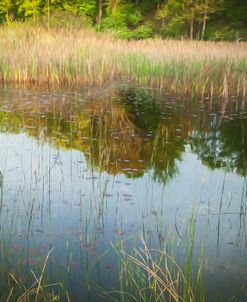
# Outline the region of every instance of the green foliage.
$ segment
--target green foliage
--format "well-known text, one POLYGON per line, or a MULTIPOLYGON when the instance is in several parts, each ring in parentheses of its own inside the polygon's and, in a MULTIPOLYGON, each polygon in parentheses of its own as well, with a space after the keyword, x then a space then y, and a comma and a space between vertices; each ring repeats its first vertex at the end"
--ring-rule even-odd
POLYGON ((119 28, 115 27, 117 28, 111 32, 112 34, 115 38, 124 39, 129 39, 127 40, 133 39, 138 40, 150 38, 154 37, 153 26, 151 22, 146 22, 146 23, 140 26, 139 26, 133 30, 131 30, 127 27, 126 26, 119 28))
POLYGON ((34 22, 36 18, 40 12, 41 4, 41 0, 21 0, 17 2, 18 8, 18 13, 23 14, 24 14, 25 17, 33 17, 34 22))
POLYGON ((237 32, 232 29, 228 26, 227 26, 223 28, 222 27, 219 31, 217 28, 211 27, 208 30, 206 34, 206 37, 209 39, 207 40, 220 41, 224 41, 229 40, 227 41, 232 41, 237 39, 237 32))
POLYGON ((137 25, 143 20, 143 17, 140 11, 139 10, 135 10, 131 12, 127 15, 127 19, 128 25, 138 26, 137 25))
POLYGON ((128 30, 127 26, 125 25, 124 18, 121 18, 121 15, 119 15, 119 18, 113 18, 110 16, 105 17, 102 22, 102 27, 100 27, 104 30, 128 30))
POLYGON ((144 17, 143 16, 140 9, 132 3, 124 4, 118 0, 109 0, 107 3, 106 16, 103 20, 102 25, 102 29, 110 31, 114 37, 122 39, 142 39, 149 38, 153 36, 153 26, 152 22, 143 22, 144 17))
POLYGON ((113 37, 114 37, 118 39, 125 39, 130 40, 134 38, 134 35, 132 31, 131 31, 127 28, 123 28, 116 30, 113 32, 112 33, 113 37))
POLYGON ((96 17, 97 11, 97 5, 96 1, 92 0, 77 0, 76 3, 76 5, 79 17, 80 16, 87 16, 91 18, 93 21, 96 17))
POLYGON ((162 26, 164 26, 164 20, 168 21, 174 18, 176 14, 178 14, 183 8, 182 2, 178 2, 175 0, 169 0, 166 2, 161 6, 159 6, 155 13, 156 18, 163 21, 162 26))
MULTIPOLYGON (((30 19, 35 23, 41 18, 49 29, 51 23, 67 27, 75 23, 70 21, 70 15, 74 19, 76 15, 81 18, 83 24, 90 24, 100 30, 110 31, 114 37, 133 39, 142 39, 149 38, 154 36, 197 39, 220 40, 232 40, 236 39, 247 40, 247 0, 134 0, 25 0, 0 0, 0 23, 10 24, 14 21, 23 21, 30 19), (54 20, 57 16, 58 20, 54 20), (61 17, 63 22, 59 20, 61 17)), ((80 22, 75 22, 77 27, 80 22)))
MULTIPOLYGON (((92 25, 91 19, 87 16, 78 16, 75 14, 70 12, 64 11, 51 11, 51 13, 49 19, 49 28, 55 28, 60 29, 58 28, 75 29, 79 29, 91 27, 92 25)), ((46 27, 47 25, 47 17, 46 15, 43 15, 39 16, 36 22, 39 25, 46 27)))
POLYGON ((10 18, 12 17, 10 17, 13 7, 13 2, 10 0, 1 0, 0 3, 0 14, 3 18, 4 16, 3 20, 5 19, 8 25, 10 22, 10 18))
POLYGON ((106 12, 106 17, 104 18, 102 26, 106 29, 118 29, 122 30, 127 28, 131 28, 132 29, 138 26, 143 19, 143 17, 140 10, 133 5, 134 4, 123 4, 119 2, 118 1, 118 5, 113 6, 109 4, 108 4, 106 12))
POLYGON ((153 26, 151 22, 146 22, 145 24, 140 26, 137 29, 136 27, 135 34, 135 38, 138 39, 144 39, 153 37, 153 26))

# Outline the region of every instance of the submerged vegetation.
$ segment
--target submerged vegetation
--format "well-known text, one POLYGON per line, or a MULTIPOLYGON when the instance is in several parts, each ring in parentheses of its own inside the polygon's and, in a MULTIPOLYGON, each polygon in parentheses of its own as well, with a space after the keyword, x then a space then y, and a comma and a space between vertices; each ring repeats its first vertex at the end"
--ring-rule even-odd
POLYGON ((147 40, 139 41, 126 41, 116 40, 104 34, 93 34, 91 30, 70 30, 60 29, 47 31, 43 28, 26 25, 0 28, 0 79, 3 83, 28 84, 58 86, 71 86, 94 85, 101 86, 112 81, 119 82, 132 82, 168 90, 172 94, 183 96, 189 95, 193 98, 222 98, 227 99, 231 96, 237 96, 244 99, 246 95, 247 71, 247 43, 234 43, 226 42, 216 43, 212 42, 147 40))

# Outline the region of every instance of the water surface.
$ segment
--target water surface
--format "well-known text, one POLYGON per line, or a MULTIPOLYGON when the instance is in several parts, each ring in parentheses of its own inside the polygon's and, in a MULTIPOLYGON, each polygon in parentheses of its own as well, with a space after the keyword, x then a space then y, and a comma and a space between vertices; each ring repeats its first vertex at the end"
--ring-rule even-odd
POLYGON ((191 240, 189 232, 191 216, 194 220, 193 251, 191 262, 192 272, 196 276, 200 258, 203 262, 203 278, 207 301, 227 301, 236 295, 235 301, 246 301, 247 264, 246 231, 247 115, 247 109, 243 102, 235 99, 226 101, 208 100, 194 102, 176 99, 158 91, 131 87, 120 87, 100 90, 66 91, 40 91, 28 89, 1 89, 0 94, 0 156, 1 186, 0 227, 1 255, 0 292, 5 298, 9 286, 6 277, 10 271, 16 271, 30 282, 31 270, 38 272, 44 261, 49 250, 53 249, 47 265, 46 276, 48 284, 62 280, 73 301, 103 301, 96 290, 98 286, 107 290, 119 288, 119 259, 111 245, 122 242, 126 252, 131 253, 134 248, 141 247, 140 236, 144 237, 148 247, 162 249, 165 244, 181 267, 185 265, 191 240))

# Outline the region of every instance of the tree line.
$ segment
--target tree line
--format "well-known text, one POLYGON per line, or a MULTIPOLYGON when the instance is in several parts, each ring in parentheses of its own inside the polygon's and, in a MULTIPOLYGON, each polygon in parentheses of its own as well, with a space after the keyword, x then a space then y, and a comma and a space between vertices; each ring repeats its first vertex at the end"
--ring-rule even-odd
POLYGON ((157 36, 166 37, 180 37, 194 39, 210 39, 214 40, 243 39, 247 37, 247 0, 0 0, 0 23, 9 25, 15 21, 30 21, 35 23, 42 19, 46 26, 50 27, 54 23, 55 17, 58 19, 62 16, 67 16, 68 20, 73 17, 79 18, 87 25, 92 26, 98 30, 105 30, 112 31, 117 37, 130 39, 135 38, 139 39, 157 36))

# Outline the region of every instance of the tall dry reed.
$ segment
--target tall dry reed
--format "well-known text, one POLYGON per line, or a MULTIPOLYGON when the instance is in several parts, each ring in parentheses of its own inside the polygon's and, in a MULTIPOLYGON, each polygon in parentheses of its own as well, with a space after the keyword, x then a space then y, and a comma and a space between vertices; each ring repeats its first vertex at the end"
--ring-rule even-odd
POLYGON ((11 27, 0 27, 0 82, 5 83, 48 85, 72 85, 76 86, 89 85, 100 85, 114 81, 132 81, 145 85, 166 89, 170 92, 180 95, 190 95, 194 97, 222 97, 226 99, 233 95, 245 98, 247 82, 247 43, 186 41, 162 40, 148 40, 138 41, 116 40, 105 34, 98 34, 88 30, 68 30, 62 29, 49 31, 39 27, 34 28, 26 24, 18 24, 11 27))

